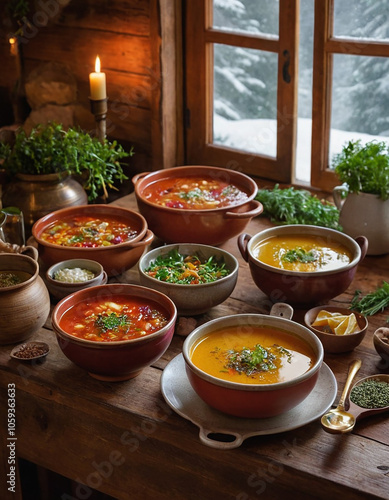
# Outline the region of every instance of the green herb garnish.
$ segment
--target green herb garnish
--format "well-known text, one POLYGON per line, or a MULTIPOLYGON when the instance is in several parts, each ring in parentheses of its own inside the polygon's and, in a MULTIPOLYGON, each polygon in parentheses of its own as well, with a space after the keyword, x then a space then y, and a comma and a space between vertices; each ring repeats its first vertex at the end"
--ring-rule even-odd
POLYGON ((223 261, 218 261, 213 255, 205 260, 196 255, 186 256, 179 253, 177 249, 173 249, 165 255, 158 256, 144 272, 154 278, 165 282, 179 284, 191 284, 210 283, 230 274, 223 261))
POLYGON ((366 316, 370 316, 382 311, 389 305, 389 283, 384 280, 383 284, 374 291, 369 293, 361 298, 361 290, 356 290, 353 298, 351 304, 350 308, 355 310, 366 316))
POLYGON ((297 262, 304 263, 309 263, 317 261, 319 257, 317 253, 313 250, 307 251, 300 247, 288 250, 282 257, 282 260, 286 262, 293 263, 297 262))
POLYGON ((277 355, 286 355, 289 362, 291 359, 291 353, 286 349, 280 346, 275 345, 270 348, 265 348, 258 344, 252 349, 244 348, 240 351, 230 350, 227 355, 228 361, 225 368, 236 370, 239 373, 244 373, 248 376, 261 372, 278 369, 274 362, 277 358, 277 355))
POLYGON ((103 314, 98 314, 94 324, 103 332, 114 331, 131 325, 131 320, 124 314, 119 315, 115 313, 112 313, 107 316, 101 315, 103 314))
POLYGON ((327 227, 338 230, 342 230, 339 221, 339 210, 333 205, 326 201, 322 201, 308 191, 291 187, 282 189, 277 185, 272 189, 259 189, 256 196, 256 200, 260 201, 264 208, 263 215, 269 217, 272 222, 277 222, 283 224, 303 224, 327 227))

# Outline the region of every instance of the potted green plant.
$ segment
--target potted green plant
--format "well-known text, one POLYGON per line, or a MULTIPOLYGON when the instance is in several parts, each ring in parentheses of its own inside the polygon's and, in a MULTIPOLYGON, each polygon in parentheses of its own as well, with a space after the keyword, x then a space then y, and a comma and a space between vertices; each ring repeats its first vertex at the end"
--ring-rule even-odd
POLYGON ((126 179, 120 160, 133 154, 132 149, 128 153, 115 141, 111 142, 106 139, 102 141, 75 127, 65 130, 61 124, 52 122, 45 125, 38 125, 28 135, 21 129, 17 132, 13 143, 0 143, 0 158, 7 180, 2 200, 3 206, 17 206, 22 210, 27 226, 31 226, 37 219, 49 212, 72 205, 80 205, 96 201, 100 196, 105 201, 108 197, 108 189, 116 189, 115 184, 126 179))
POLYGON ((334 188, 333 194, 335 203, 340 211, 339 221, 345 233, 353 237, 363 235, 367 237, 369 242, 368 254, 375 255, 389 253, 389 146, 386 142, 373 141, 363 144, 359 139, 345 144, 341 152, 333 156, 332 167, 343 185, 334 188))

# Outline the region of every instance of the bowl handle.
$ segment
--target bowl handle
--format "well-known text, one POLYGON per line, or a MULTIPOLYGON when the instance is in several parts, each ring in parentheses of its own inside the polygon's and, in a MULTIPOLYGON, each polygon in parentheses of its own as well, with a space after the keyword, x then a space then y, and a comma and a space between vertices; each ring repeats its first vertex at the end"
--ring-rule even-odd
POLYGON ((364 258, 366 255, 368 248, 368 239, 364 236, 359 236, 355 238, 355 240, 360 247, 361 251, 361 257, 359 262, 361 262, 364 258))
POLYGON ((144 246, 148 245, 153 241, 154 237, 154 233, 150 230, 148 229, 143 239, 142 240, 131 243, 131 241, 126 244, 130 249, 135 248, 140 246, 144 246))
POLYGON ((226 212, 224 215, 225 218, 232 219, 239 219, 252 218, 259 215, 263 212, 263 206, 260 202, 256 200, 252 200, 250 205, 254 207, 250 211, 246 212, 226 212))
POLYGON ((136 174, 136 175, 132 177, 132 181, 134 185, 142 178, 149 174, 151 172, 141 172, 143 173, 136 174))
POLYGON ((248 243, 252 236, 246 233, 243 233, 239 235, 237 243, 241 254, 243 258, 247 263, 249 258, 247 247, 248 243))
POLYGON ((275 316, 288 319, 292 319, 292 318, 294 311, 292 307, 288 304, 279 302, 281 303, 275 303, 272 307, 270 311, 270 316, 275 316))

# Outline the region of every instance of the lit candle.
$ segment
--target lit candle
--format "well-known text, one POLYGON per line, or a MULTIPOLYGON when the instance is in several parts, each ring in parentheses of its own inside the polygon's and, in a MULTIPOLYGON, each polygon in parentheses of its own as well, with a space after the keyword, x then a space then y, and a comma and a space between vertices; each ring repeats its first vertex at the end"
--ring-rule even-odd
POLYGON ((93 100, 101 100, 106 98, 106 75, 100 71, 100 59, 97 55, 95 65, 95 72, 90 73, 89 77, 90 83, 90 98, 93 100))

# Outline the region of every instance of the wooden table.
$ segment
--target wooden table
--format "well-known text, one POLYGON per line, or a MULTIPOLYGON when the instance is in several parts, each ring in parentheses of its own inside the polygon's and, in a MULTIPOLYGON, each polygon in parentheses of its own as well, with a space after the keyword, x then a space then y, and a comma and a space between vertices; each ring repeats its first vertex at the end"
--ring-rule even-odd
MULTIPOLYGON (((214 449, 201 443, 197 426, 175 413, 164 401, 160 387, 161 373, 168 363, 181 352, 183 337, 175 335, 171 345, 163 357, 133 380, 117 383, 109 383, 96 380, 70 362, 60 351, 49 321, 33 338, 50 343, 51 351, 44 363, 35 365, 23 364, 9 357, 12 346, 0 347, 1 422, 2 434, 1 461, 1 498, 21 499, 20 486, 16 483, 16 493, 7 492, 4 479, 10 471, 10 450, 7 446, 7 388, 13 383, 16 391, 16 455, 76 481, 73 498, 89 498, 91 487, 119 499, 234 499, 238 500, 291 498, 308 499, 346 498, 350 499, 389 498, 389 432, 388 413, 359 422, 351 435, 329 435, 322 430, 319 421, 279 434, 250 437, 238 448, 227 450, 214 449), (82 482, 86 487, 76 486, 82 482)), ((269 301, 252 282, 247 264, 241 257, 234 238, 222 246, 239 258, 240 268, 237 287, 228 301, 197 318, 197 324, 225 315, 246 312, 269 313, 269 301)), ((325 361, 335 374, 338 384, 338 399, 345 380, 349 363, 356 358, 362 358, 363 364, 357 378, 377 373, 389 373, 389 362, 382 362, 373 347, 372 336, 375 329, 384 325, 388 314, 384 312, 369 318, 368 332, 362 344, 351 353, 325 356, 325 361)), ((355 279, 347 291, 330 303, 348 306, 357 288, 366 294, 389 277, 389 255, 377 257, 366 257, 359 266, 355 279)), ((252 235, 271 224, 268 219, 256 218, 245 230, 252 235)), ((132 194, 114 202, 122 207, 137 208, 132 194)), ((120 278, 131 283, 138 283, 137 271, 135 267, 120 278)), ((295 310, 294 320, 302 322, 304 310, 295 310)))

